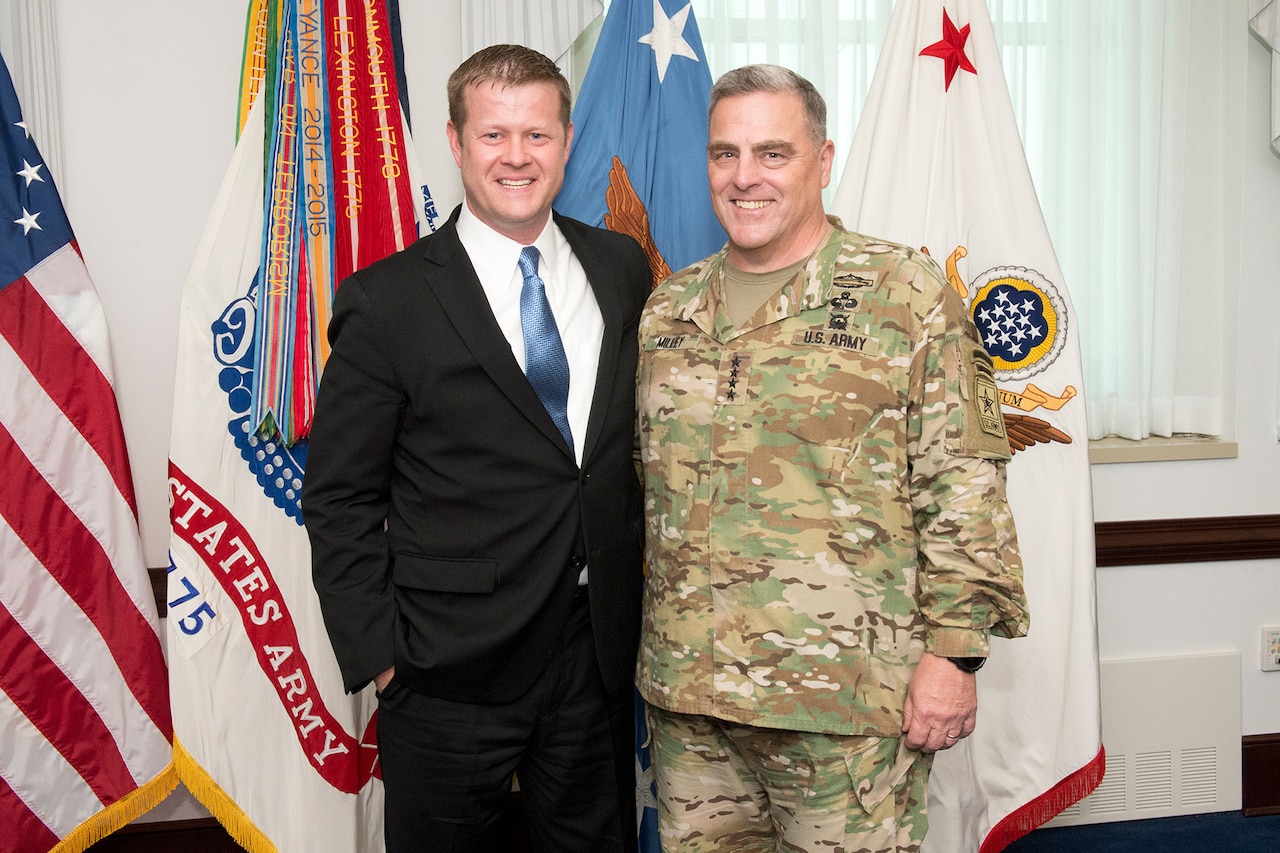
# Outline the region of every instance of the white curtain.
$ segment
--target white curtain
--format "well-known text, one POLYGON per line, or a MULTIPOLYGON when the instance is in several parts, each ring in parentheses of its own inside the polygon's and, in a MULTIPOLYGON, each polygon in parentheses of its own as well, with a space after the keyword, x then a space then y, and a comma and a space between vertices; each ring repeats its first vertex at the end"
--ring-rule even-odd
POLYGON ((521 44, 532 48, 554 59, 560 58, 589 24, 598 17, 604 6, 601 0, 459 0, 462 22, 463 56, 469 56, 476 51, 495 44, 521 44))
MULTIPOLYGON (((1271 51, 1271 148, 1280 155, 1280 3, 1275 0, 1249 0, 1250 28, 1271 51)), ((1277 417, 1276 426, 1278 439, 1280 439, 1280 386, 1277 386, 1277 417)))
POLYGON ((1240 180, 1245 82, 1246 16, 1242 2, 1207 3, 1194 0, 1080 0, 1063 2, 988 0, 1043 211, 1079 315, 1091 439, 1111 434, 1133 439, 1186 433, 1221 435, 1226 427, 1234 316, 1231 312, 1238 283, 1240 180))
MULTIPOLYGON (((988 0, 1031 170, 1067 284, 1079 315, 1091 439, 1113 434, 1133 439, 1183 433, 1221 435, 1230 425, 1234 301, 1238 279, 1240 179, 1248 11, 1243 0, 988 0)), ((691 0, 713 76, 745 63, 770 62, 788 66, 812 81, 824 95, 829 109, 828 133, 836 144, 837 162, 827 200, 833 196, 883 41, 894 0, 691 0)))
POLYGON ((63 154, 57 30, 53 4, 43 0, 12 0, 8 5, 8 28, 0 42, 4 58, 21 104, 28 132, 36 142, 49 174, 57 181, 61 199, 65 205, 74 189, 67 180, 63 154))

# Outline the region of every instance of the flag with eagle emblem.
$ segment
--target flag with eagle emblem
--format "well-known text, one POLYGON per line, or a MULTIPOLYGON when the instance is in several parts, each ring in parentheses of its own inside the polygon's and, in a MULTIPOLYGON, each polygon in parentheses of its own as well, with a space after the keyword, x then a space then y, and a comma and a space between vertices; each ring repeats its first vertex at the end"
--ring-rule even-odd
MULTIPOLYGON (((573 112, 574 136, 564 184, 554 205, 558 212, 593 225, 630 235, 638 241, 648 257, 655 285, 669 274, 717 251, 727 239, 711 208, 706 156, 711 78, 691 4, 674 0, 614 0, 608 12, 573 112)), ((641 853, 659 852, 656 805, 642 701, 636 694, 636 809, 641 853)))
POLYGON ((711 78, 691 4, 677 0, 614 0, 607 14, 573 112, 574 136, 563 186, 555 202, 556 210, 577 220, 634 236, 649 255, 656 281, 718 250, 727 239, 711 208, 706 158, 707 118, 711 78))
POLYGON ((1093 791, 1103 776, 1096 628, 1092 501, 1077 321, 1038 203, 1018 131, 987 7, 983 0, 900 0, 895 7, 886 41, 835 200, 834 210, 851 229, 928 250, 965 301, 996 367, 1000 400, 1014 456, 1008 467, 1008 495, 1017 523, 1032 622, 1028 637, 1015 643, 993 638, 990 662, 979 676, 979 726, 971 737, 937 756, 930 780, 926 853, 995 852, 1093 791))

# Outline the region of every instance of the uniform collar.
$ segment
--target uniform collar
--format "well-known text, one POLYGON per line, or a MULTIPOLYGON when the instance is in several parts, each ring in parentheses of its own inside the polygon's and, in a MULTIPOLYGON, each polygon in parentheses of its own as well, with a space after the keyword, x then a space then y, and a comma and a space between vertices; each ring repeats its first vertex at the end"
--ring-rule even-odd
POLYGON ((677 319, 694 323, 706 334, 719 341, 725 342, 761 327, 827 304, 832 297, 832 274, 843 247, 852 233, 845 230, 839 218, 828 214, 832 230, 804 267, 775 295, 766 301, 752 318, 740 326, 733 326, 723 305, 723 272, 728 250, 727 246, 705 260, 701 268, 692 272, 693 278, 684 287, 682 292, 673 294, 672 315, 677 319))

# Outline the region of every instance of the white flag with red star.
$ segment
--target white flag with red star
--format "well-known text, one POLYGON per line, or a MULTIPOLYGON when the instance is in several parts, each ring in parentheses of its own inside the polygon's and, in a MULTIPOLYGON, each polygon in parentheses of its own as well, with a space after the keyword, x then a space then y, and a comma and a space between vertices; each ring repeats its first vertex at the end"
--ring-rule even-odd
POLYGON ((836 196, 834 211, 853 230, 928 250, 963 297, 996 367, 1002 407, 1014 456, 1008 467, 1009 495, 1019 534, 1031 620, 1029 636, 1015 641, 993 639, 990 662, 978 676, 979 722, 975 734, 936 758, 930 784, 925 853, 996 852, 1094 790, 1103 775, 1096 631, 1093 522, 1086 424, 1076 318, 1038 203, 1015 120, 986 3, 981 0, 901 0, 895 7, 886 42, 836 196))

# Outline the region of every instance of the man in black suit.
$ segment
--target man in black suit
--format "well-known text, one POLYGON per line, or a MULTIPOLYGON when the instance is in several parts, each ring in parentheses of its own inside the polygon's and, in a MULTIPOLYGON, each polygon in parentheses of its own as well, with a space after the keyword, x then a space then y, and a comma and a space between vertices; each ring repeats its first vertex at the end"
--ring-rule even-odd
POLYGON ((527 48, 502 44, 474 54, 450 76, 448 135, 466 198, 439 232, 345 280, 338 290, 329 332, 332 349, 319 390, 303 494, 304 519, 312 543, 314 583, 348 692, 375 683, 388 851, 489 851, 502 849, 494 830, 516 772, 535 843, 556 852, 624 850, 635 845, 631 685, 639 627, 642 529, 639 487, 633 464, 636 327, 650 281, 646 259, 635 241, 552 213, 572 138, 569 86, 551 60, 527 48))

